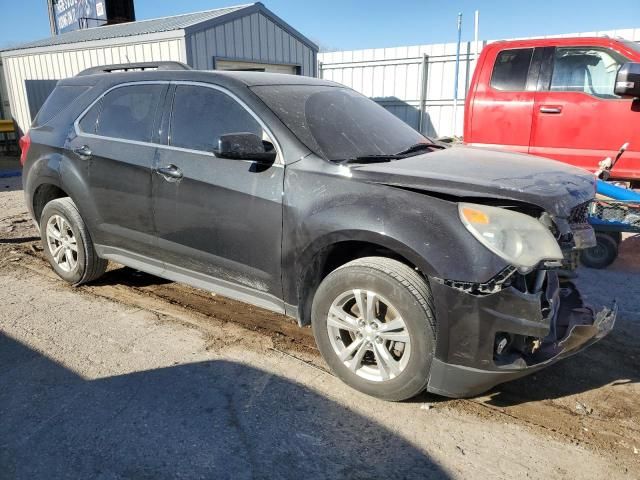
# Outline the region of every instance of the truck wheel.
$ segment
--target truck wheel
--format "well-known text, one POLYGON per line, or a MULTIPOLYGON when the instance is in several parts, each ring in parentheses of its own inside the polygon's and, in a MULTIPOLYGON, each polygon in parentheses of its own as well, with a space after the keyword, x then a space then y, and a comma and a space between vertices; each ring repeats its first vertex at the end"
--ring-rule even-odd
POLYGON ((597 232, 596 235, 597 245, 591 248, 582 251, 580 258, 582 264, 587 267, 597 269, 602 269, 607 267, 614 262, 618 255, 618 244, 612 236, 603 232, 597 232))
POLYGON ((108 261, 98 257, 86 226, 79 213, 74 203, 69 197, 52 200, 44 207, 40 221, 40 230, 45 256, 57 274, 66 281, 74 285, 78 285, 89 282, 98 278, 106 271, 108 261))
POLYGON ((312 328, 317 345, 323 357, 333 372, 347 384, 359 391, 384 400, 398 401, 410 398, 426 389, 435 347, 435 319, 432 295, 429 285, 420 274, 405 264, 384 257, 366 257, 348 263, 335 270, 324 279, 316 291, 312 305, 312 328))
POLYGON ((603 232, 610 236, 610 237, 614 239, 614 240, 618 246, 622 243, 622 233, 620 232, 603 232))

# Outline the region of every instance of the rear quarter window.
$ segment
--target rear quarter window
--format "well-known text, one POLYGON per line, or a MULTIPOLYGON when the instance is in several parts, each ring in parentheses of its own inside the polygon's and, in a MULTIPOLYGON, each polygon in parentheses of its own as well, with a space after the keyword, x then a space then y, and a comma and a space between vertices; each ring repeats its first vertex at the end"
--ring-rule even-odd
POLYGON ((534 48, 525 48, 521 49, 516 49, 504 50, 499 53, 496 59, 493 70, 491 80, 491 87, 498 90, 507 91, 525 91, 529 69, 533 55, 534 48))
POLYGON ((57 86, 49 96, 38 113, 32 125, 35 128, 45 125, 66 109, 78 98, 87 91, 91 87, 85 86, 57 86))

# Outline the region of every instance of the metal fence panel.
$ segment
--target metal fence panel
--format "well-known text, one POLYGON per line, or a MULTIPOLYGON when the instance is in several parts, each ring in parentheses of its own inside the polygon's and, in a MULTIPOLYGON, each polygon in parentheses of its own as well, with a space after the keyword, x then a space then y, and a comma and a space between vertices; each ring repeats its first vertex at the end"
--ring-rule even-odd
MULTIPOLYGON (((456 43, 451 43, 319 53, 319 76, 348 86, 371 98, 409 124, 427 135, 435 137, 457 135, 462 136, 464 117, 464 101, 476 64, 474 42, 462 42, 460 50, 460 69, 458 83, 459 105, 454 109, 454 90, 456 43)), ((553 37, 600 36, 620 37, 640 42, 640 28, 608 31, 575 33, 559 35, 553 37)), ((481 41, 480 48, 492 41, 481 41)))

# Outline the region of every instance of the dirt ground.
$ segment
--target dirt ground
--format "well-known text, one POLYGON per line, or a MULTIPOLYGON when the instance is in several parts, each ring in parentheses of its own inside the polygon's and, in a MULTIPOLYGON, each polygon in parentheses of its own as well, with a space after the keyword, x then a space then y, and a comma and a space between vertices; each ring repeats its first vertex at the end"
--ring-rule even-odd
POLYGON ((450 400, 426 394, 406 403, 392 404, 371 399, 349 389, 331 375, 316 351, 310 329, 299 329, 290 319, 215 295, 115 265, 97 283, 75 289, 58 280, 42 256, 39 238, 24 209, 19 179, 0 179, 0 472, 13 472, 15 477, 46 478, 49 471, 77 477, 87 475, 109 478, 215 477, 220 478, 294 478, 299 476, 353 478, 640 478, 640 237, 626 236, 617 262, 605 271, 580 269, 578 283, 589 300, 598 306, 618 300, 621 312, 613 333, 586 351, 529 377, 497 387, 483 397, 467 400, 450 400), (96 413, 121 409, 139 414, 116 415, 114 438, 136 450, 135 456, 101 433, 105 420, 96 413), (187 413, 156 403, 173 381, 175 401, 186 402, 187 413), (219 430, 183 425, 208 421, 208 408, 225 419, 219 430), (211 366, 223 380, 203 380, 194 365, 211 366), (66 393, 60 385, 76 384, 80 379, 97 386, 96 394, 86 386, 66 393), (45 371, 53 370, 52 377, 34 373, 31 362, 45 362, 45 371), (153 442, 146 437, 143 427, 124 428, 138 421, 151 425, 153 442), (232 407, 237 401, 253 412, 250 418, 232 407), (154 455, 155 447, 166 453, 164 464, 154 455), (98 392, 113 394, 104 405, 98 392), (69 456, 71 462, 61 462, 56 454, 69 456), (49 412, 59 399, 64 406, 49 412), (81 396, 86 407, 75 409, 81 396), (240 455, 249 463, 228 458, 240 455))

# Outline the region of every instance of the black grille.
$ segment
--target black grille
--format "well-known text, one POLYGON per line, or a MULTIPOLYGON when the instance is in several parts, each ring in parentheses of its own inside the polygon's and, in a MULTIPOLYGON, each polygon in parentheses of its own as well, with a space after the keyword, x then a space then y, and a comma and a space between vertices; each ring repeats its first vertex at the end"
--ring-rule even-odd
POLYGON ((590 209, 591 201, 589 201, 575 207, 572 209, 568 218, 568 224, 584 224, 588 223, 589 209, 590 209))

